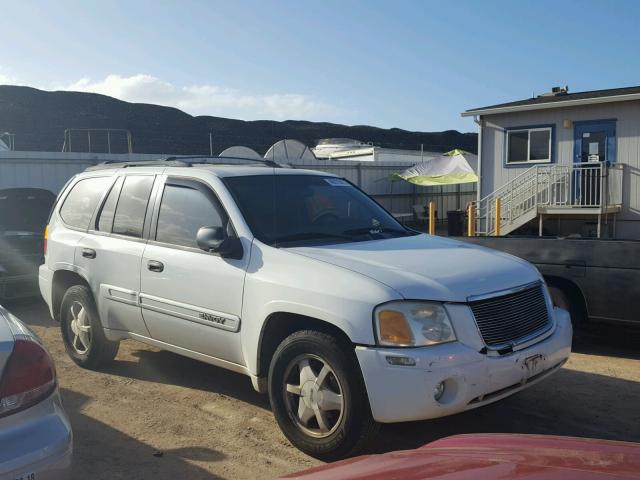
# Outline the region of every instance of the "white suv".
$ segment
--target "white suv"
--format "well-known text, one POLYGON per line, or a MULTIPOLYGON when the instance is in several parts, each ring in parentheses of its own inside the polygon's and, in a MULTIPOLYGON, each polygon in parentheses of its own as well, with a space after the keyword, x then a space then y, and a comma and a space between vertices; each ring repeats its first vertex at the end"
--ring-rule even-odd
POLYGON ((45 261, 39 272, 40 289, 54 319, 58 320, 69 356, 82 367, 97 368, 115 357, 120 339, 133 339, 250 376, 257 391, 268 391, 275 416, 286 437, 301 450, 323 459, 342 457, 362 447, 380 423, 432 419, 475 408, 511 395, 558 370, 569 357, 572 331, 568 313, 553 307, 544 282, 534 266, 506 254, 408 230, 364 193, 344 179, 323 173, 262 165, 211 165, 204 159, 96 166, 73 178, 59 196, 48 224, 45 261))

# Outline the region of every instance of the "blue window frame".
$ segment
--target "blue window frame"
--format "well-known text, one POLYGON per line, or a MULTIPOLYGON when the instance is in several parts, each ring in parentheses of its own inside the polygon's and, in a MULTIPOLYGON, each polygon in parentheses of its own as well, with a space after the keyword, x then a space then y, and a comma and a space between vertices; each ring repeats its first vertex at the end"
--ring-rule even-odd
POLYGON ((555 124, 545 124, 543 125, 532 125, 513 127, 509 127, 505 129, 505 150, 504 167, 527 167, 537 164, 542 164, 553 163, 554 159, 555 141, 555 124))
POLYGON ((602 120, 577 121, 573 123, 574 131, 574 162, 579 163, 591 161, 589 153, 595 153, 596 161, 605 161, 609 163, 616 163, 616 119, 600 119, 602 120), (592 152, 585 150, 585 143, 588 144, 591 137, 593 137, 593 142, 596 149, 592 152))

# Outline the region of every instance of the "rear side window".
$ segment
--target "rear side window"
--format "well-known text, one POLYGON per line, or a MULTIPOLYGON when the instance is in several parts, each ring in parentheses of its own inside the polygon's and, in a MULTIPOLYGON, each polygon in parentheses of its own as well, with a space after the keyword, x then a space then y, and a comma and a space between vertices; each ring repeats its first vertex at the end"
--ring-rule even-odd
POLYGON ((223 219, 220 214, 220 210, 206 194, 198 189, 181 186, 166 185, 163 194, 158 219, 156 240, 160 242, 189 247, 197 248, 196 236, 199 229, 204 226, 223 226, 223 219))
POLYGON ((60 216, 67 225, 83 229, 87 229, 94 212, 102 196, 112 180, 112 177, 95 177, 81 180, 75 184, 70 192, 67 196, 60 210, 60 216))
POLYGON ((123 177, 120 177, 113 186, 105 201, 99 214, 97 230, 103 232, 110 232, 112 226, 121 186, 123 182, 123 177))
POLYGON ((126 176, 117 205, 114 218, 112 232, 115 234, 119 234, 138 238, 142 237, 145 215, 150 194, 153 184, 154 176, 126 176))

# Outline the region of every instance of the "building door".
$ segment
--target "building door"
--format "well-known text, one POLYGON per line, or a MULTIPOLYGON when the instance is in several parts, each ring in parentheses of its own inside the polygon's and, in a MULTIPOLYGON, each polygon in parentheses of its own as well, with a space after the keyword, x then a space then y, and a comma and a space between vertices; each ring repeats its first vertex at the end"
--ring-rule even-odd
POLYGON ((574 197, 577 204, 587 207, 600 207, 602 164, 608 164, 615 162, 616 152, 616 120, 603 120, 598 121, 574 122, 574 159, 575 169, 573 181, 574 197))

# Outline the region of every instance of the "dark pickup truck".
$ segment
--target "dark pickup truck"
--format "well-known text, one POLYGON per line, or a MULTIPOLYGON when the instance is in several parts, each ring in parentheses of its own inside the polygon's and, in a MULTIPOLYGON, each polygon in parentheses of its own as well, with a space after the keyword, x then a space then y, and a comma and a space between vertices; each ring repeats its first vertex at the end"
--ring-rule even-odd
POLYGON ((0 189, 0 300, 32 296, 38 294, 38 266, 43 263, 43 250, 44 230, 48 216, 56 196, 48 190, 31 188, 0 189))
POLYGON ((555 304, 570 311, 572 318, 577 323, 586 319, 596 322, 613 322, 640 325, 640 241, 611 239, 536 237, 458 237, 458 239, 509 253, 524 259, 536 265, 545 278, 555 304))

